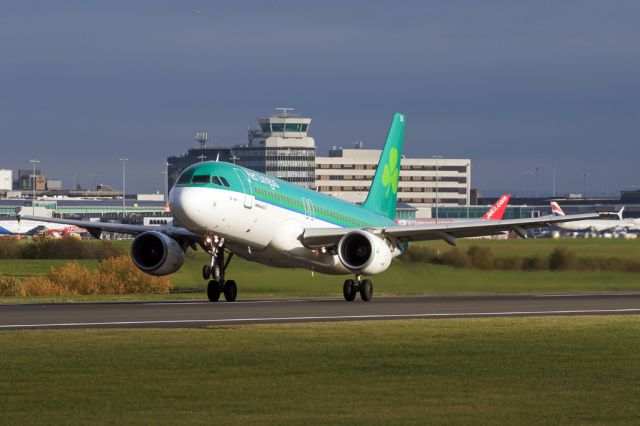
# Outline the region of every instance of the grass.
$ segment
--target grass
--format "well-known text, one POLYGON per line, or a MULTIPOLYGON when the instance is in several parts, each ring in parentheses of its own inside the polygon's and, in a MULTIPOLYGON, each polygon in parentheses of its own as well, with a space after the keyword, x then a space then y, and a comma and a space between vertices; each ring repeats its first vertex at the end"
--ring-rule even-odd
MULTIPOLYGON (((50 271, 51 267, 59 267, 74 260, 54 259, 0 259, 0 275, 6 275, 18 277, 24 277, 41 275, 45 275, 50 271)), ((92 269, 98 266, 98 260, 76 260, 75 262, 92 269)))
MULTIPOLYGON (((446 266, 421 263, 408 263, 395 261, 388 271, 373 278, 377 295, 407 295, 549 293, 562 292, 635 291, 640 291, 640 275, 636 273, 577 271, 539 271, 533 272, 467 269, 458 269, 446 266)), ((228 272, 228 278, 238 281, 240 298, 261 297, 290 297, 341 296, 343 276, 312 275, 310 271, 302 269, 293 270, 272 268, 234 257, 228 272)), ((555 240, 545 239, 528 240, 459 240, 459 246, 463 251, 474 245, 489 247, 497 258, 515 256, 547 255, 557 247, 567 247, 579 257, 601 256, 605 257, 636 258, 640 255, 640 240, 572 239, 555 240)), ((101 296, 55 297, 22 299, 18 298, 1 298, 2 302, 30 301, 97 300, 122 300, 196 298, 205 298, 206 283, 201 276, 201 266, 208 262, 208 256, 200 251, 196 253, 189 251, 184 267, 173 275, 174 293, 163 295, 101 296)), ((68 261, 60 260, 0 260, 0 274, 23 276, 46 274, 51 266, 57 266, 68 261)), ((447 252, 451 248, 440 242, 417 243, 447 252)), ((81 264, 93 269, 99 263, 95 260, 80 260, 81 264)), ((129 241, 118 242, 126 251, 129 241)))
POLYGON ((0 333, 0 362, 4 369, 0 379, 0 424, 52 424, 120 423, 143 424, 191 423, 212 424, 289 423, 322 424, 396 424, 453 423, 460 424, 605 423, 636 424, 640 413, 640 323, 635 316, 592 317, 512 318, 236 326, 205 329, 12 331, 0 333))
MULTIPOLYGON (((637 259, 640 255, 640 239, 633 240, 596 238, 592 239, 575 239, 569 238, 555 239, 542 238, 538 239, 520 239, 498 240, 474 239, 459 239, 457 243, 459 249, 466 250, 472 246, 489 247, 496 258, 518 256, 549 255, 556 247, 563 247, 569 249, 578 257, 615 257, 625 259, 637 259)), ((442 241, 431 241, 411 244, 417 246, 423 246, 446 252, 452 248, 442 241)))

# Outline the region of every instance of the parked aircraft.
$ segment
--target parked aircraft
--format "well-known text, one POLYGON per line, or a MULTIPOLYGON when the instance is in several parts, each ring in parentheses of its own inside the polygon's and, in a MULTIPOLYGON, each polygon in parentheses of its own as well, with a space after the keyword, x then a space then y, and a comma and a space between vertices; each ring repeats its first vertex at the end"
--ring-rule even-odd
MULTIPOLYGON (((603 214, 603 218, 579 221, 575 222, 559 223, 555 226, 567 231, 589 231, 593 232, 616 231, 626 231, 639 229, 640 225, 640 221, 633 219, 623 219, 624 206, 618 212, 612 213, 607 212, 603 214)), ((565 216, 564 212, 557 202, 550 202, 552 215, 559 217, 565 216)))
POLYGON ((438 223, 470 222, 477 220, 501 220, 503 217, 511 197, 511 194, 503 194, 487 211, 480 219, 456 218, 431 218, 408 220, 403 220, 396 222, 402 225, 413 224, 438 223))
POLYGON ((166 275, 177 271, 183 264, 185 250, 199 246, 211 256, 211 263, 203 266, 203 277, 208 280, 208 298, 216 302, 223 292, 227 301, 234 301, 238 293, 235 281, 227 279, 227 270, 233 255, 271 266, 287 268, 304 268, 327 274, 352 274, 355 279, 346 279, 343 284, 343 296, 348 301, 353 301, 358 293, 363 301, 372 300, 373 282, 366 277, 385 271, 391 264, 392 259, 408 250, 411 241, 441 240, 455 246, 456 238, 498 234, 504 231, 512 231, 525 238, 527 228, 538 228, 557 223, 599 218, 598 213, 496 221, 488 220, 437 224, 399 225, 394 222, 406 116, 397 112, 393 118, 374 178, 365 202, 360 206, 230 163, 213 161, 197 163, 185 169, 170 193, 170 209, 179 226, 152 227, 24 216, 24 219, 40 220, 84 227, 97 239, 103 231, 135 234, 131 247, 131 256, 138 269, 153 275, 166 275))
POLYGON ((41 220, 0 220, 0 235, 21 236, 47 235, 60 236, 71 234, 85 233, 86 230, 73 225, 53 223, 41 220))

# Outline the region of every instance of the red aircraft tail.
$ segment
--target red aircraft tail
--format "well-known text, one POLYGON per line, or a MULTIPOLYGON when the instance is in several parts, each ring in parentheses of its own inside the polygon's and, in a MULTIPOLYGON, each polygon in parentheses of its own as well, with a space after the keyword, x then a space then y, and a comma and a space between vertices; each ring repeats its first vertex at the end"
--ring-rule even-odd
POLYGON ((500 197, 492 207, 482 216, 482 219, 489 220, 501 220, 505 212, 511 196, 510 194, 505 194, 500 197))

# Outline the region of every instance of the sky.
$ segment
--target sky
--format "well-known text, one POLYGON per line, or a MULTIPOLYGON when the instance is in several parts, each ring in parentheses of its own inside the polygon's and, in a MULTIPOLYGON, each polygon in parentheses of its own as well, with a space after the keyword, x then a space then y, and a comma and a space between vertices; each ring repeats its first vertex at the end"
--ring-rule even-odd
POLYGON ((393 112, 404 112, 408 118, 405 145, 406 156, 471 158, 473 185, 488 195, 504 192, 535 195, 537 180, 540 196, 551 193, 553 168, 557 166, 557 191, 579 193, 598 195, 640 187, 640 4, 636 1, 392 1, 170 1, 0 1, 0 168, 28 168, 34 155, 45 174, 69 187, 73 179, 87 188, 97 180, 121 189, 122 167, 119 157, 127 156, 127 192, 163 192, 164 158, 186 152, 196 131, 208 131, 210 145, 246 144, 248 127, 257 125, 256 119, 274 113, 276 107, 291 107, 313 119, 310 130, 323 156, 332 145, 347 147, 359 139, 369 148, 382 147, 393 112))

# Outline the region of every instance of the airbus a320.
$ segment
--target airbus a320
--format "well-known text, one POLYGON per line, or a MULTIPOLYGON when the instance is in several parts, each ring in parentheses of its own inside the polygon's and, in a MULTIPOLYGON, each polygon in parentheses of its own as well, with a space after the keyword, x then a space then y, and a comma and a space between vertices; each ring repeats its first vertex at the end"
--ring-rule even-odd
POLYGON ((130 254, 135 265, 145 273, 160 276, 176 272, 184 264, 184 254, 190 247, 195 250, 199 246, 210 255, 210 263, 203 266, 202 275, 208 282, 207 293, 210 301, 217 302, 223 294, 227 302, 235 301, 238 293, 236 282, 226 276, 233 255, 274 267, 289 268, 306 268, 320 273, 353 276, 342 283, 344 300, 353 301, 358 294, 363 301, 371 301, 373 294, 373 283, 369 277, 387 270, 395 257, 404 254, 412 241, 441 240, 455 246, 457 238, 490 235, 511 231, 525 238, 527 228, 546 227, 557 223, 599 218, 597 213, 507 220, 474 220, 449 223, 402 225, 395 223, 396 203, 406 120, 406 115, 396 113, 393 118, 367 198, 362 205, 356 205, 231 163, 212 161, 199 163, 186 168, 170 192, 170 209, 175 220, 174 226, 154 227, 27 216, 22 218, 84 227, 97 239, 103 231, 134 234, 130 254))

